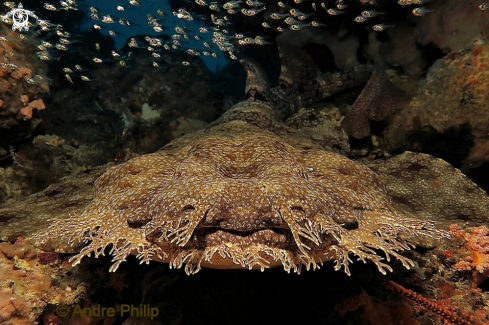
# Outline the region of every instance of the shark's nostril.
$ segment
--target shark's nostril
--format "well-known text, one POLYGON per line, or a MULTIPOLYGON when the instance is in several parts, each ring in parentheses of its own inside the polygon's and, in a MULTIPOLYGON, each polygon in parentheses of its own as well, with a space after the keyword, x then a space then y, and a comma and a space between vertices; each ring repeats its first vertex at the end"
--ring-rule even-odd
POLYGON ((186 205, 180 210, 183 212, 188 212, 192 211, 196 209, 193 205, 186 205))

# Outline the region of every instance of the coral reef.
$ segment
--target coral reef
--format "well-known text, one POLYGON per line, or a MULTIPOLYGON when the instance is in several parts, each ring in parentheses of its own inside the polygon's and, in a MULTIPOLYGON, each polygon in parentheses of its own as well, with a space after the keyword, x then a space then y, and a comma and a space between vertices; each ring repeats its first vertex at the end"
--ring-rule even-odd
MULTIPOLYGON (((16 199, 36 192, 68 175, 113 161, 123 161, 142 153, 153 152, 175 137, 190 131, 181 129, 172 133, 175 119, 210 121, 215 119, 216 115, 230 107, 222 103, 223 94, 213 86, 210 72, 201 61, 195 62, 190 67, 182 66, 181 59, 189 55, 180 51, 164 57, 161 68, 155 69, 150 58, 146 57, 147 50, 134 51, 126 67, 101 65, 75 57, 70 49, 59 56, 54 54, 54 47, 42 53, 48 53, 52 60, 45 62, 36 57, 36 46, 42 41, 54 44, 54 40, 26 33, 24 41, 7 25, 2 24, 2 38, 0 52, 6 55, 5 62, 15 63, 16 69, 7 69, 4 63, 0 69, 0 82, 5 83, 0 90, 0 159, 2 163, 0 177, 0 200, 0 204, 11 198, 16 199), (83 82, 74 86, 66 79, 65 74, 55 72, 62 63, 76 71, 73 65, 79 63, 94 82, 83 82), (64 55, 71 54, 70 64, 64 62, 64 55), (50 91, 49 96, 40 97, 40 91, 50 91), (49 78, 45 77, 49 66, 49 78), (46 86, 49 79, 51 90, 46 86), (35 127, 36 135, 30 134, 35 127), (5 52, 12 52, 13 58, 5 52)), ((82 53, 88 55, 100 55, 94 48, 91 52, 84 48, 82 53)), ((79 44, 85 36, 80 35, 74 44, 79 44)))
POLYGON ((435 302, 423 297, 415 292, 409 289, 407 289, 396 283, 389 280, 385 282, 385 286, 389 289, 395 291, 403 296, 407 297, 412 300, 417 304, 422 306, 427 309, 439 315, 444 319, 451 323, 459 325, 468 325, 472 323, 465 320, 453 312, 448 308, 441 306, 435 302))
POLYGON ((147 134, 137 143, 133 144, 134 149, 140 150, 144 153, 153 152, 168 142, 168 139, 161 137, 162 132, 158 132, 162 122, 168 124, 172 121, 182 116, 186 118, 211 122, 219 114, 230 107, 223 108, 218 92, 212 85, 210 72, 201 61, 195 63, 188 67, 181 65, 182 55, 174 54, 164 57, 165 64, 157 69, 158 73, 154 73, 155 68, 151 64, 151 60, 141 53, 134 53, 131 62, 133 68, 129 71, 123 67, 99 67, 93 71, 94 75, 100 81, 96 84, 89 84, 90 92, 97 92, 98 103, 102 108, 114 111, 123 116, 126 129, 132 127, 139 132, 143 131, 147 134), (158 141, 149 141, 144 138, 158 137, 158 141), (122 82, 115 84, 111 81, 115 78, 119 78, 122 82))
POLYGON ((487 247, 489 230, 484 226, 463 229, 457 225, 453 224, 449 228, 453 239, 443 242, 435 248, 424 251, 412 251, 412 258, 417 262, 417 266, 396 279, 391 277, 383 281, 386 288, 396 293, 388 295, 379 288, 371 289, 351 296, 337 303, 336 310, 346 319, 352 319, 353 314, 359 316, 364 324, 380 322, 378 317, 383 317, 381 323, 394 324, 401 322, 424 325, 433 324, 460 324, 485 325, 489 324, 489 307, 487 303, 489 296, 487 289, 487 276, 480 272, 486 263, 483 259, 477 260, 476 255, 482 252, 487 252, 487 247))
POLYGON ((465 324, 484 325, 489 324, 489 307, 487 303, 489 296, 487 289, 487 277, 485 273, 487 269, 487 247, 489 230, 484 226, 463 229, 457 225, 450 225, 451 240, 444 242, 437 247, 422 254, 416 253, 414 258, 418 261, 419 265, 409 277, 401 280, 408 286, 414 288, 411 290, 395 285, 395 290, 411 299, 411 304, 415 310, 426 309, 432 311, 427 314, 420 314, 418 318, 421 324, 432 322, 433 317, 439 317, 457 324, 465 324))
MULTIPOLYGON (((468 233, 457 225, 451 225, 450 230, 452 237, 459 238, 463 238, 465 241, 464 245, 459 248, 455 254, 464 258, 452 266, 459 271, 468 271, 475 270, 484 276, 476 276, 474 277, 479 283, 475 283, 473 287, 475 287, 487 277, 489 277, 489 230, 486 226, 472 227, 468 233)), ((445 253, 446 255, 450 253, 445 253)))
MULTIPOLYGON (((411 24, 414 22, 409 20, 398 23, 394 28, 386 30, 390 40, 391 41, 378 44, 378 53, 374 53, 375 62, 382 62, 385 67, 395 67, 402 68, 403 72, 408 75, 415 76, 420 75, 426 68, 428 63, 412 29, 411 24)), ((377 42, 373 41, 373 35, 368 39, 372 41, 374 47, 377 42)), ((421 23, 422 18, 415 22, 421 23)), ((371 32, 372 34, 376 32, 371 32)))
POLYGON ((362 64, 340 72, 323 71, 310 54, 286 39, 279 39, 278 46, 281 64, 278 85, 274 87, 268 79, 267 74, 259 64, 249 58, 244 58, 240 61, 247 73, 247 80, 245 93, 249 100, 265 100, 277 111, 283 120, 298 112, 302 108, 307 108, 337 94, 362 85, 367 82, 372 74, 372 65, 362 64))
MULTIPOLYGON (((487 13, 477 9, 478 2, 428 1, 427 8, 435 10, 422 17, 413 17, 410 6, 384 1, 367 4, 351 0, 341 17, 330 16, 318 6, 315 18, 323 28, 304 27, 298 32, 283 33, 278 39, 282 66, 278 84, 268 83, 238 51, 230 51, 248 65, 247 101, 239 105, 205 128, 205 124, 229 109, 238 97, 224 101, 203 63, 184 53, 152 51, 142 47, 117 50, 104 40, 100 50, 83 43, 81 63, 91 82, 80 82, 77 70, 73 75, 74 86, 64 74, 50 76, 55 80, 51 95, 40 100, 43 82, 33 76, 44 71, 25 63, 32 51, 30 40, 20 42, 11 31, 0 49, 5 58, 0 77, 0 113, 6 112, 6 120, 23 126, 17 133, 10 124, 0 134, 0 202, 8 201, 0 210, 0 240, 11 240, 48 227, 52 218, 61 219, 32 241, 47 251, 76 254, 75 263, 93 251, 99 259, 83 259, 83 267, 91 268, 90 291, 98 293, 96 303, 110 295, 106 307, 120 308, 122 291, 139 296, 131 282, 160 267, 165 270, 141 285, 141 302, 158 305, 161 323, 228 323, 237 317, 224 305, 228 300, 239 305, 240 322, 252 323, 254 313, 241 313, 244 307, 269 304, 271 291, 283 309, 298 312, 274 314, 274 322, 285 323, 291 319, 317 323, 383 323, 436 324, 443 320, 479 324, 487 323, 488 229, 481 227, 462 230, 462 226, 487 223, 488 199, 486 194, 456 169, 436 157, 408 152, 388 159, 369 161, 405 149, 421 150, 412 135, 429 129, 441 133, 463 124, 475 140, 466 166, 478 166, 487 160, 485 133, 487 45, 477 47, 471 51, 453 52, 435 64, 409 107, 402 109, 407 96, 393 87, 386 76, 361 63, 374 61, 383 70, 396 66, 396 73, 418 76, 441 50, 437 48, 427 55, 427 48, 438 47, 445 51, 464 49, 485 29, 487 13), (292 280, 277 272, 215 273, 208 269, 189 279, 157 263, 138 265, 139 260, 148 261, 155 252, 173 267, 185 266, 189 274, 205 266, 261 269, 282 264, 286 270, 300 270, 300 266, 315 268, 317 263, 331 259, 356 276, 348 279, 327 266, 319 276, 308 274, 292 280), (406 300, 380 286, 385 279, 373 266, 396 270, 387 277, 403 285, 395 291, 415 299, 406 300), (385 12, 367 23, 354 23, 352 18, 367 8, 385 12), (124 68, 114 60, 100 65, 90 61, 94 56, 109 57, 112 49, 124 57, 124 68), (351 150, 347 135, 372 142, 373 149, 351 150), (279 299, 306 288, 321 292, 289 302, 279 299), (371 30, 373 24, 394 18, 396 26, 379 33, 371 30), (447 233, 433 229, 433 220, 442 229, 452 222, 450 242, 438 240, 447 233), (368 83, 340 126, 341 117, 369 77, 368 83), (345 156, 365 156, 361 161, 374 172, 330 151, 345 156), (368 120, 389 123, 382 140, 377 124, 368 120), (112 257, 119 268, 117 273, 107 274, 112 257), (339 109, 325 109, 324 99, 332 100, 339 109), (381 250, 400 260, 386 263, 381 250), (407 251, 412 243, 432 248, 407 251), (370 259, 375 263, 350 263, 356 257, 364 261, 370 259), (129 159, 152 152, 177 138, 157 153, 129 159), (35 137, 29 135, 43 117, 35 137), (53 183, 45 191, 22 198, 53 183), (126 162, 114 167, 108 161, 126 162), (181 65, 189 57, 190 66, 181 65)), ((115 323, 119 319, 63 319, 55 315, 55 306, 65 303, 74 308, 72 299, 54 299, 46 306, 37 295, 26 303, 15 297, 18 319, 6 308, 0 310, 12 322, 77 323, 115 323)), ((11 266, 18 272, 1 271, 9 276, 37 274, 39 265, 52 268, 51 280, 69 266, 58 253, 0 254, 0 267, 11 266)), ((250 24, 266 21, 272 11, 283 10, 267 5, 267 10, 253 18, 235 15, 250 24)), ((30 289, 46 293, 45 278, 33 276, 37 284, 28 284, 25 297, 31 297, 30 289)), ((309 3, 285 1, 287 5, 312 13, 309 3)), ((20 242, 0 244, 0 251, 16 250, 20 242)), ((151 321, 131 318, 126 323, 151 321)), ((142 35, 136 43, 145 44, 142 35)), ((256 32, 251 27, 245 36, 256 32)))
MULTIPOLYGON (((293 44, 294 47, 301 48, 313 45, 324 45, 332 52, 335 67, 341 70, 349 70, 359 65, 357 54, 360 46, 359 36, 352 34, 347 35, 347 37, 340 38, 332 32, 327 30, 323 30, 319 31, 313 28, 305 28, 295 32, 283 33, 277 37, 278 42, 293 44)), ((322 64, 332 64, 333 62, 325 62, 322 64)))
MULTIPOLYGON (((0 187, 0 204, 11 198, 16 199, 42 190, 62 177, 113 161, 123 161, 142 153, 153 152, 175 137, 190 130, 170 131, 174 124, 172 120, 181 117, 186 121, 193 117, 212 120, 217 110, 225 109, 211 86, 210 74, 202 62, 185 69, 177 59, 178 55, 166 58, 168 65, 159 69, 159 74, 154 74, 154 68, 148 59, 134 53, 131 63, 139 69, 115 69, 99 65, 91 71, 100 78, 97 85, 90 83, 76 87, 65 87, 64 76, 51 75, 53 84, 51 95, 39 100, 32 92, 21 92, 26 86, 32 91, 44 85, 29 73, 35 82, 30 84, 21 79, 16 88, 10 87, 6 94, 14 90, 17 103, 13 107, 9 96, 2 97, 3 109, 10 107, 15 108, 16 119, 20 121, 19 132, 30 130, 24 123, 34 123, 41 135, 31 139, 32 144, 18 138, 29 138, 29 134, 19 133, 20 137, 13 137, 16 133, 6 127, 0 127, 0 133, 6 131, 9 135, 1 138, 7 150, 0 146, 0 160, 5 160, 0 177, 0 183, 7 185, 0 187), (42 124, 37 111, 47 106, 47 110, 42 112, 42 124), (113 83, 114 78, 120 78, 128 83, 113 83), (162 125, 169 129, 162 131, 162 125), (194 98, 191 104, 188 98, 194 98), (72 109, 67 109, 68 102, 72 109), (151 119, 148 112, 153 114, 151 119)), ((18 42, 16 33, 6 30, 9 42, 2 43, 7 48, 15 50, 17 59, 32 49, 31 41, 18 42)), ((20 68, 8 72, 19 76, 20 68)), ((10 81, 14 79, 6 73, 3 80, 10 81)), ((34 58, 30 64, 36 64, 40 59, 34 58)), ((204 126, 203 121, 198 126, 204 126)))
POLYGON ((0 244, 0 323, 4 324, 29 325, 34 324, 48 304, 72 304, 86 294, 86 287, 80 280, 67 275, 76 271, 68 267, 59 268, 61 261, 55 258, 47 259, 37 254, 33 247, 22 239, 18 239, 14 244, 4 242, 0 244))
POLYGON ((428 72, 426 85, 421 86, 418 93, 407 106, 393 117, 384 133, 385 141, 390 150, 411 149, 423 150, 423 141, 428 142, 430 138, 430 129, 439 134, 468 125, 473 141, 473 147, 465 163, 471 166, 477 166, 487 160, 487 147, 486 133, 489 126, 489 101, 487 87, 489 80, 489 73, 487 67, 489 60, 489 43, 484 44, 477 44, 471 49, 458 52, 453 52, 436 62, 428 72), (417 134, 416 139, 423 139, 415 141, 411 140, 417 134), (424 138, 418 134, 426 134, 424 138))
MULTIPOLYGON (((22 156, 32 164, 39 159, 43 162, 48 159, 54 161, 58 170, 65 169, 63 173, 58 172, 53 174, 65 176, 78 170, 113 161, 120 161, 122 156, 128 154, 128 157, 153 152, 160 148, 174 138, 190 130, 172 130, 177 126, 181 128, 188 125, 187 121, 212 121, 217 113, 228 108, 222 102, 222 94, 212 86, 211 75, 202 62, 186 67, 177 61, 183 58, 176 53, 164 58, 167 64, 157 69, 151 65, 151 60, 136 51, 131 57, 131 68, 125 67, 87 64, 96 80, 73 87, 66 87, 63 75, 54 76, 53 93, 44 101, 49 108, 44 114, 44 119, 40 127, 42 134, 61 137, 66 142, 57 148, 44 149, 42 154, 31 155, 30 151, 40 152, 39 148, 23 145, 16 152, 18 156, 22 156), (67 102, 76 109, 70 110, 66 109, 67 102), (174 122, 181 118, 185 123, 174 122), (74 166, 65 167, 70 163, 74 166)), ((37 174, 38 179, 44 178, 41 183, 46 184, 52 183, 53 178, 37 174)), ((199 127, 205 124, 200 122, 199 127)))
POLYGON ((32 110, 45 108, 40 96, 50 90, 47 82, 44 78, 40 77, 47 70, 44 64, 36 55, 36 43, 26 38, 20 39, 18 33, 11 30, 10 26, 2 23, 0 26, 0 34, 3 38, 0 44, 0 56, 3 60, 0 65, 0 95, 1 99, 0 108, 0 147, 8 147, 12 142, 29 136, 41 121, 42 119, 38 117, 32 117, 32 110))
POLYGON ((42 99, 38 99, 28 103, 25 103, 25 106, 19 111, 25 116, 23 120, 28 120, 32 118, 34 109, 35 110, 44 110, 46 107, 42 99))
MULTIPOLYGON (((24 182, 26 175, 24 171, 11 167, 13 166, 7 166, 4 168, 0 166, 0 202, 2 203, 6 202, 10 199, 14 200, 33 193, 28 187, 28 183, 24 182)), ((6 151, 5 154, 9 154, 6 151)))
MULTIPOLYGON (((44 189, 51 184, 61 179, 62 177, 78 173, 96 166, 105 164, 111 160, 107 157, 110 153, 102 150, 99 146, 79 144, 75 140, 68 142, 64 139, 55 135, 38 135, 32 141, 32 143, 24 143, 6 153, 12 161, 12 165, 5 164, 5 167, 0 169, 0 182, 3 186, 0 187, 0 205, 10 199, 18 199, 37 192, 44 189)), ((114 157, 114 160, 123 161, 135 155, 131 152, 126 152, 124 156, 114 157)))
POLYGON ((277 87, 271 88, 269 93, 260 94, 276 106, 282 117, 287 117, 296 112, 301 108, 309 106, 343 91, 357 87, 363 84, 370 78, 372 69, 371 65, 358 65, 340 72, 322 71, 311 55, 299 47, 285 39, 277 39, 280 56, 281 67, 281 71, 277 87))

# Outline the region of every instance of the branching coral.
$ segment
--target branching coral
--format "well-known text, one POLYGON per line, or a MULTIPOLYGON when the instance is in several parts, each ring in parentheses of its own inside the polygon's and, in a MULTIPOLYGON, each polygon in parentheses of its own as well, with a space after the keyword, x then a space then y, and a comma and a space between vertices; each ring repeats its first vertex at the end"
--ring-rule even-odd
POLYGON ((424 297, 418 294, 412 290, 405 288, 393 281, 389 280, 384 283, 387 288, 396 292, 401 295, 410 299, 415 303, 420 305, 443 318, 445 320, 457 325, 471 325, 472 323, 462 318, 455 313, 431 300, 424 297))

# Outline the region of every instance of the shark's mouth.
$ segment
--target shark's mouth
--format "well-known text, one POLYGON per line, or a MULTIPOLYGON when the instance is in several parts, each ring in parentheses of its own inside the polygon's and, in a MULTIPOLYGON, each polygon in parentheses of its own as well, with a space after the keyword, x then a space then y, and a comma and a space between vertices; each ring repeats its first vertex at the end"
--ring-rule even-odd
POLYGON ((266 209, 253 207, 232 207, 234 208, 210 210, 206 212, 204 217, 199 223, 193 233, 192 237, 187 244, 196 247, 204 247, 215 246, 223 243, 227 243, 243 247, 247 247, 254 244, 265 245, 272 248, 287 249, 294 249, 296 245, 287 223, 281 218, 280 214, 270 208, 266 209))
POLYGON ((226 229, 214 227, 210 227, 206 228, 199 228, 195 230, 191 240, 187 243, 190 247, 201 248, 215 246, 225 243, 236 245, 242 247, 247 247, 251 245, 258 244, 267 246, 271 248, 294 250, 297 248, 290 230, 282 228, 274 228, 260 229, 241 231, 230 229, 226 229))
POLYGON ((185 244, 180 246, 172 243, 171 236, 166 238, 159 233, 154 234, 147 239, 160 247, 167 247, 167 251, 171 252, 164 261, 177 268, 186 264, 185 269, 187 273, 195 273, 203 267, 222 269, 242 268, 249 269, 264 269, 272 267, 282 266, 288 271, 300 272, 301 264, 308 268, 317 268, 317 263, 331 259, 331 254, 327 249, 335 240, 327 234, 321 234, 319 243, 315 243, 305 238, 301 242, 308 247, 307 252, 298 245, 289 227, 284 221, 275 223, 275 227, 256 226, 257 229, 248 229, 253 227, 242 227, 238 230, 228 222, 221 222, 219 226, 211 225, 203 220, 195 229, 190 238, 185 244))

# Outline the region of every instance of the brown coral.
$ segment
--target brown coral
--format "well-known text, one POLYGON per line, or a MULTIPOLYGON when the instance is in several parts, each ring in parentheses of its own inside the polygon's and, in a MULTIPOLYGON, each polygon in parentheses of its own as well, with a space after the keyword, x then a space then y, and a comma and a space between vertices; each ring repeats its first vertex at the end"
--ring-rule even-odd
MULTIPOLYGON (((186 263, 186 273, 196 273, 202 266, 214 268, 235 268, 264 269, 282 264, 285 270, 300 272, 301 266, 315 269, 318 263, 329 260, 335 260, 337 270, 343 267, 349 275, 350 252, 364 262, 371 259, 382 273, 392 269, 374 249, 384 250, 387 262, 393 255, 408 268, 414 263, 397 252, 408 249, 416 236, 425 235, 437 238, 447 237, 446 233, 434 228, 433 222, 406 218, 391 207, 383 185, 378 176, 366 167, 337 154, 306 146, 297 139, 291 141, 242 121, 230 121, 178 139, 156 153, 138 157, 110 169, 96 181, 94 198, 84 212, 68 219, 54 221, 46 231, 33 237, 44 242, 57 237, 68 239, 70 243, 83 242, 88 244, 72 260, 75 265, 85 256, 104 254, 105 247, 111 247, 110 254, 114 256, 113 272, 132 252, 143 262, 154 260, 168 262, 177 269, 186 263)), ((267 105, 244 102, 234 109, 259 107, 267 105)))

